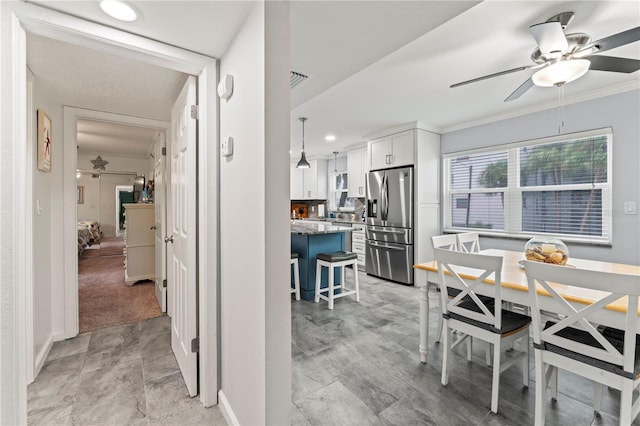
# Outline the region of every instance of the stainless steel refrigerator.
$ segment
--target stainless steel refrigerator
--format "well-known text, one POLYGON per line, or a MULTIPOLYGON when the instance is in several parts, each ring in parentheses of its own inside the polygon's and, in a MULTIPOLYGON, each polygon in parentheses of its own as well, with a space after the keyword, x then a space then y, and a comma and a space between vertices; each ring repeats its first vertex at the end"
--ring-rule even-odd
POLYGON ((413 286, 413 167, 408 167, 401 168, 372 171, 367 174, 366 246, 366 273, 389 280, 413 286))

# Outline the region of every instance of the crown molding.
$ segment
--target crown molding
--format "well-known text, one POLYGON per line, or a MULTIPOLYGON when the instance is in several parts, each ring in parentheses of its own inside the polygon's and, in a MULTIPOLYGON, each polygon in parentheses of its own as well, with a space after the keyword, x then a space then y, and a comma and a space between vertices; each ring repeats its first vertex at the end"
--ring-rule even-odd
MULTIPOLYGON (((444 134, 468 128, 491 123, 556 108, 558 104, 556 99, 524 108, 516 109, 509 112, 495 115, 476 120, 458 124, 451 126, 443 127, 439 133, 444 134)), ((640 90, 640 80, 634 80, 579 94, 564 98, 564 106, 583 102, 625 92, 636 90, 640 90)))

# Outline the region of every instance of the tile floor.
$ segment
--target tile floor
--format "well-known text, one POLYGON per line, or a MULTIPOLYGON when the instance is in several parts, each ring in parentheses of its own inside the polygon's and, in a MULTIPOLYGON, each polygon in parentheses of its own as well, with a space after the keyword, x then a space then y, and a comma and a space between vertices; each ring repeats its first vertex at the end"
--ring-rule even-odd
MULTIPOLYGON (((333 311, 328 310, 326 302, 318 304, 306 301, 292 301, 292 425, 533 425, 535 392, 533 350, 530 361, 530 389, 523 389, 520 362, 501 375, 499 410, 498 415, 490 413, 491 383, 491 369, 484 364, 484 345, 474 344, 474 357, 472 363, 466 362, 464 346, 454 350, 456 365, 452 368, 448 387, 443 387, 440 382, 442 349, 434 340, 438 312, 436 293, 431 294, 429 356, 427 365, 419 362, 419 312, 418 289, 376 279, 360 272, 361 302, 357 303, 350 297, 338 299, 333 311)), ((559 378, 559 393, 557 404, 547 403, 547 425, 618 425, 619 392, 611 390, 604 390, 601 417, 594 416, 591 403, 593 388, 591 382, 561 371, 559 378)))
POLYGON ((170 318, 165 316, 127 325, 108 328, 82 334, 75 338, 55 343, 42 370, 35 381, 28 388, 28 423, 36 425, 227 425, 219 407, 205 409, 197 398, 190 398, 170 346, 170 318))
MULTIPOLYGON (((294 425, 533 425, 534 403, 533 358, 531 362, 530 389, 523 389, 519 363, 501 375, 499 414, 489 413, 491 369, 484 364, 484 347, 479 344, 474 346, 474 361, 468 364, 462 351, 455 352, 455 364, 447 388, 440 385, 441 347, 430 339, 428 364, 419 363, 418 289, 384 281, 360 273, 361 303, 348 297, 337 300, 333 312, 327 309, 326 304, 292 300, 292 393, 291 416, 294 425)), ((114 327, 80 335, 76 338, 54 344, 47 361, 36 381, 28 387, 28 422, 35 425, 71 424, 150 425, 161 424, 182 425, 193 424, 226 425, 219 407, 204 409, 197 398, 189 398, 170 347, 169 317, 161 317, 129 325, 114 327)), ((584 379, 560 372, 558 403, 547 405, 547 425, 617 425, 619 393, 609 390, 604 391, 601 417, 594 416, 591 406, 592 384, 584 379)), ((430 337, 435 334, 437 315, 437 295, 433 293, 432 300, 430 337)))

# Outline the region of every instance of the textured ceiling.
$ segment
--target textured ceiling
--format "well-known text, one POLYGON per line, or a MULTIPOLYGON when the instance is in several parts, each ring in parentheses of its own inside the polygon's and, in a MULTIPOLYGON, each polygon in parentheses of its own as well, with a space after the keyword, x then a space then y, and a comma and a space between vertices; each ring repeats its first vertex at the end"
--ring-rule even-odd
POLYGON ((28 34, 27 41, 27 63, 34 74, 39 87, 45 88, 49 98, 58 100, 64 105, 153 119, 168 121, 170 117, 170 109, 186 79, 185 74, 87 48, 28 34))

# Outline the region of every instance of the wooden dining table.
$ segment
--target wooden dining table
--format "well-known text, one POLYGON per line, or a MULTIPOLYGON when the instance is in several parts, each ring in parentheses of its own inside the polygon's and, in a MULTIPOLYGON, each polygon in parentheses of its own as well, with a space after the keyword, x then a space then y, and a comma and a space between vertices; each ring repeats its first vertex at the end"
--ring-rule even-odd
MULTIPOLYGON (((528 307, 530 306, 527 279, 524 269, 520 262, 525 258, 522 252, 509 251, 496 249, 487 249, 479 252, 480 254, 503 257, 503 266, 501 272, 502 287, 501 296, 503 301, 528 307)), ((419 350, 421 362, 427 363, 427 350, 430 306, 428 292, 430 286, 438 286, 440 280, 436 261, 431 261, 414 265, 414 268, 426 271, 426 281, 418 284, 420 288, 420 339, 419 350)), ((609 272, 629 275, 640 276, 640 266, 574 258, 570 258, 567 265, 558 267, 574 267, 587 270, 609 272)), ((579 305, 590 304, 602 297, 602 292, 564 285, 551 283, 566 300, 579 305)), ((623 329, 626 310, 625 302, 621 300, 607 306, 594 320, 603 325, 623 329)), ((558 313, 558 305, 545 290, 539 289, 537 294, 545 296, 539 298, 541 309, 554 313, 558 313)), ((455 269, 463 279, 472 281, 476 279, 481 271, 460 267, 455 269)), ((491 276, 484 281, 489 284, 494 284, 491 276)), ((482 289, 477 287, 477 293, 482 294, 482 289)), ((638 333, 640 333, 640 321, 638 321, 638 333)))

